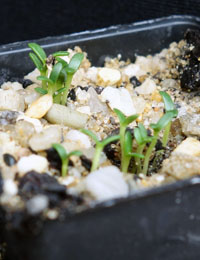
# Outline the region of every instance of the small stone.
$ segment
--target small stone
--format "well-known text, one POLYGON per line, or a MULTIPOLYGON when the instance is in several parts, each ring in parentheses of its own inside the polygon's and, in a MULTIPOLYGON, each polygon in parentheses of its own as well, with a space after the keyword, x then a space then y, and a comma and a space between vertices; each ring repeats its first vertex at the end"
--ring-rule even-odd
POLYGON ((0 125, 2 125, 15 124, 18 116, 19 116, 19 113, 17 111, 13 111, 5 110, 4 111, 0 111, 0 125))
POLYGON ((5 181, 4 179, 4 184, 3 189, 4 193, 9 196, 14 196, 18 193, 18 189, 16 184, 15 183, 12 179, 6 179, 5 181))
POLYGON ((91 147, 91 142, 89 137, 83 133, 77 130, 70 130, 66 135, 66 139, 74 142, 78 142, 80 144, 81 148, 87 149, 91 147))
POLYGON ((172 153, 172 154, 169 159, 164 160, 163 165, 161 171, 161 173, 167 174, 177 179, 183 179, 196 175, 200 175, 200 169, 199 164, 200 166, 200 158, 196 156, 193 156, 189 154, 184 153, 180 152, 182 153, 175 152, 177 153, 172 153))
POLYGON ((29 144, 32 150, 36 151, 40 151, 48 149, 52 146, 53 143, 60 143, 61 141, 61 128, 57 126, 50 126, 42 131, 42 132, 34 134, 29 140, 29 144))
POLYGON ((26 206, 28 213, 32 215, 36 215, 40 213, 48 207, 49 201, 47 196, 43 195, 37 195, 35 196, 29 200, 27 201, 26 206))
POLYGON ((88 102, 90 109, 91 112, 96 113, 102 112, 102 113, 106 114, 108 113, 108 109, 106 105, 106 104, 101 102, 96 91, 93 87, 90 87, 88 91, 88 92, 90 95, 89 102, 88 102))
POLYGON ((103 102, 109 101, 109 105, 112 110, 115 108, 119 109, 121 111, 127 116, 128 116, 132 115, 136 113, 136 110, 133 103, 130 93, 124 88, 119 88, 119 89, 112 87, 107 87, 102 91, 101 96, 103 102))
POLYGON ((9 90, 0 90, 0 110, 9 110, 24 111, 25 106, 24 101, 24 97, 17 92, 11 89, 9 90))
POLYGON ((112 86, 117 84, 121 79, 121 74, 117 69, 107 68, 101 68, 98 72, 97 76, 98 80, 98 84, 103 86, 107 86, 111 85, 112 86))
POLYGON ((138 94, 144 94, 142 95, 152 94, 156 89, 156 85, 154 81, 148 78, 142 83, 143 84, 135 89, 138 94))
POLYGON ((6 165, 9 166, 14 166, 12 165, 16 164, 16 159, 14 158, 15 157, 10 154, 6 153, 4 155, 3 153, 3 158, 6 165))
POLYGON ((179 153, 188 155, 193 156, 200 156, 200 141, 197 140, 197 139, 190 137, 187 138, 179 144, 173 152, 173 154, 175 153, 179 153))
POLYGON ((39 119, 43 117, 49 110, 53 104, 53 99, 51 95, 47 94, 42 96, 32 103, 25 113, 26 116, 33 118, 39 119))
POLYGON ((25 173, 33 170, 41 173, 47 170, 48 164, 48 162, 46 158, 41 156, 32 154, 32 155, 27 156, 20 158, 20 159, 17 164, 18 171, 22 174, 26 174, 25 173))
POLYGON ((142 70, 141 69, 139 65, 137 64, 130 64, 126 66, 123 72, 124 72, 124 74, 128 76, 130 78, 135 77, 139 77, 146 74, 146 72, 142 70))
POLYGON ((129 192, 128 186, 124 179, 122 174, 118 168, 114 166, 107 166, 93 172, 88 175, 85 180, 86 190, 90 192, 97 200, 102 201, 119 197, 124 197, 128 196, 129 192))

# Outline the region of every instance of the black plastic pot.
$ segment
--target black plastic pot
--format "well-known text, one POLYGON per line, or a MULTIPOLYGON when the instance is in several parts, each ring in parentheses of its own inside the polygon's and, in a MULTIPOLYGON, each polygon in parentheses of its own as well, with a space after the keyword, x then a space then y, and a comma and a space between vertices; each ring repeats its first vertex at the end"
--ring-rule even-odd
MULTIPOLYGON (((7 242, 7 250, 6 259, 24 260, 83 259, 107 260, 116 259, 136 259, 169 260, 200 259, 200 176, 138 193, 129 198, 105 203, 91 209, 66 218, 61 221, 46 221, 39 235, 31 235, 26 227, 22 232, 17 232, 5 225, 4 235, 3 239, 7 242)), ((188 16, 173 16, 164 18, 122 26, 114 26, 106 29, 91 31, 65 36, 48 38, 37 41, 49 52, 61 50, 78 45, 87 52, 90 59, 94 65, 102 65, 105 56, 115 56, 120 53, 123 59, 129 58, 134 59, 135 54, 143 55, 156 53, 168 46, 171 42, 181 40, 187 28, 200 28, 200 18, 188 16)), ((12 76, 20 76, 32 70, 33 66, 28 57, 27 42, 21 42, 0 47, 0 67, 9 68, 12 76)))

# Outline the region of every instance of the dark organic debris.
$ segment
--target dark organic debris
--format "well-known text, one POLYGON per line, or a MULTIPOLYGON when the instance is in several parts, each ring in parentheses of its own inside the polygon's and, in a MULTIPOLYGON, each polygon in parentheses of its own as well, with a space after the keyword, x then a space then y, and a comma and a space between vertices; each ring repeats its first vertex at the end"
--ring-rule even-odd
MULTIPOLYGON (((115 165, 115 166, 120 167, 121 162, 120 157, 118 150, 117 143, 119 141, 115 141, 110 143, 104 147, 104 152, 109 160, 115 165)), ((119 128, 115 128, 117 129, 113 130, 109 136, 111 136, 119 134, 119 128)))
POLYGON ((95 88, 95 92, 96 91, 98 95, 100 95, 104 88, 100 86, 98 86, 95 88))
POLYGON ((68 96, 68 98, 72 100, 72 101, 76 101, 76 96, 75 89, 73 88, 71 89, 70 90, 68 96))
POLYGON ((65 186, 62 185, 58 183, 58 182, 54 177, 49 175, 45 173, 41 174, 34 171, 31 171, 27 173, 19 180, 19 194, 23 199, 27 200, 38 194, 43 194, 47 196, 49 200, 51 208, 59 204, 61 200, 67 198, 67 194, 65 186))
POLYGON ((183 67, 181 66, 179 67, 180 73, 181 87, 183 90, 190 91, 195 91, 199 90, 200 84, 200 36, 200 32, 197 30, 187 30, 185 34, 185 38, 188 44, 188 48, 185 52, 185 56, 182 58, 187 61, 187 65, 183 67))
POLYGON ((136 78, 138 77, 134 76, 130 78, 130 83, 133 84, 134 89, 135 88, 141 85, 141 82, 136 78))
POLYGON ((82 165, 86 168, 86 170, 90 171, 92 163, 91 160, 86 157, 86 156, 83 155, 81 156, 80 157, 82 165))
POLYGON ((49 162, 51 167, 59 170, 59 171, 61 170, 61 166, 62 164, 60 156, 58 154, 54 148, 50 148, 46 150, 47 155, 47 159, 49 162))
POLYGON ((12 165, 16 164, 16 159, 14 158, 15 157, 10 154, 6 153, 4 155, 3 153, 3 158, 6 165, 9 166, 14 166, 12 165))
POLYGON ((27 79, 23 79, 22 83, 23 87, 23 88, 27 88, 28 86, 33 84, 33 82, 31 80, 27 79))

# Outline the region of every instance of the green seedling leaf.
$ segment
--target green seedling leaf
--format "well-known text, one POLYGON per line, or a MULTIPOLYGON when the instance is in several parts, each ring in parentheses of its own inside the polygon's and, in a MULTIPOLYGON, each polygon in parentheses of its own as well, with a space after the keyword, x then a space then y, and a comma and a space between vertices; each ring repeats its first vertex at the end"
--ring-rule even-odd
POLYGON ((51 79, 49 80, 52 80, 54 84, 56 83, 63 68, 62 63, 59 62, 54 65, 49 78, 51 79))
POLYGON ((67 73, 69 74, 73 74, 77 71, 75 69, 71 68, 68 66, 66 67, 65 68, 67 73))
POLYGON ((52 147, 56 150, 60 157, 63 162, 67 157, 67 154, 65 149, 61 144, 55 143, 51 145, 53 146, 52 147))
POLYGON ((129 153, 129 156, 138 158, 143 159, 144 157, 144 155, 137 153, 129 153))
POLYGON ((44 70, 43 66, 41 62, 38 58, 34 53, 29 53, 29 56, 35 65, 37 69, 41 72, 44 70))
POLYGON ((85 129, 81 129, 80 131, 85 134, 91 137, 95 142, 95 143, 99 143, 99 141, 97 137, 94 133, 89 130, 85 129))
POLYGON ((75 156, 81 156, 82 154, 82 152, 80 151, 76 150, 71 152, 68 154, 68 158, 69 157, 74 155, 75 156))
POLYGON ((118 109, 114 108, 113 110, 117 115, 121 124, 124 123, 124 122, 126 119, 125 115, 118 109))
POLYGON ((172 119, 177 116, 177 110, 173 110, 166 112, 160 119, 156 124, 152 124, 150 125, 153 130, 154 128, 154 131, 158 132, 165 128, 172 119))
POLYGON ((53 96, 54 97, 55 97, 60 94, 64 92, 66 89, 66 87, 62 87, 64 88, 61 88, 54 93, 53 96))
POLYGON ((43 95, 44 95, 48 93, 47 90, 46 90, 42 88, 38 87, 34 89, 35 91, 43 95))
POLYGON ((174 104, 169 94, 163 91, 161 91, 159 92, 162 97, 164 103, 165 109, 166 111, 170 111, 175 109, 174 106, 174 104))
POLYGON ((69 52, 65 51, 60 51, 53 53, 53 57, 64 56, 68 56, 69 54, 69 52))
POLYGON ((132 115, 128 117, 127 117, 124 122, 123 124, 126 125, 128 125, 138 118, 138 115, 132 115))
POLYGON ((141 132, 139 128, 134 128, 134 136, 138 145, 142 145, 144 142, 144 140, 141 134, 141 132))
POLYGON ((59 57, 56 57, 56 60, 61 63, 62 63, 63 67, 64 68, 68 66, 68 63, 66 61, 59 57))
POLYGON ((151 142, 152 138, 151 136, 148 136, 147 131, 144 126, 140 123, 139 122, 138 127, 140 131, 141 136, 144 142, 144 143, 151 142))
POLYGON ((78 53, 74 54, 69 63, 69 68, 73 70, 75 71, 73 72, 76 72, 80 66, 82 61, 83 61, 84 57, 84 54, 82 53, 78 53))
POLYGON ((132 152, 132 136, 130 132, 131 131, 126 131, 125 136, 125 146, 124 144, 125 150, 125 154, 128 155, 132 152))
POLYGON ((120 135, 116 135, 108 137, 101 142, 103 146, 105 146, 110 143, 116 141, 120 139, 120 135))
POLYGON ((37 79, 43 81, 50 83, 48 84, 53 84, 53 81, 47 77, 45 76, 38 76, 37 79))
POLYGON ((68 63, 66 61, 59 57, 55 57, 56 61, 60 62, 61 64, 62 62, 63 68, 68 66, 68 63))
POLYGON ((46 54, 40 45, 39 45, 35 43, 29 43, 28 45, 38 57, 43 64, 44 66, 45 64, 46 58, 46 54))

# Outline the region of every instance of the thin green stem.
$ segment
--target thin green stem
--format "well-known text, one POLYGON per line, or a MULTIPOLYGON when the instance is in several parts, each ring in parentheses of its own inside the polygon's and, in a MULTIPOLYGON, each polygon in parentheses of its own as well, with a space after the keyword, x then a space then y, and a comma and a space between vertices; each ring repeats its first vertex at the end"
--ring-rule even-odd
POLYGON ((170 132, 171 126, 171 121, 170 121, 165 128, 163 136, 162 143, 163 147, 166 147, 168 140, 170 132))
MULTIPOLYGON (((42 81, 42 88, 46 90, 47 90, 47 82, 46 81, 42 81)), ((45 72, 41 72, 41 76, 46 76, 47 72, 47 70, 43 71, 45 72)))
POLYGON ((62 160, 62 166, 61 171, 62 177, 65 177, 67 175, 69 160, 68 156, 67 158, 62 160))
MULTIPOLYGON (((135 160, 137 168, 137 174, 142 172, 141 161, 141 159, 137 157, 136 156, 135 160)), ((142 154, 145 146, 145 144, 140 144, 142 145, 139 145, 136 151, 136 153, 141 154, 142 154)))
POLYGON ((157 142, 159 132, 157 131, 158 132, 154 132, 154 136, 150 145, 146 152, 144 162, 143 168, 143 172, 146 176, 148 169, 150 157, 155 146, 157 142))
POLYGON ((131 156, 125 155, 124 156, 122 167, 122 172, 127 173, 128 172, 128 168, 130 163, 131 156))
POLYGON ((122 123, 120 126, 120 138, 121 154, 121 171, 124 172, 126 171, 127 163, 126 159, 124 158, 126 157, 125 152, 124 146, 125 142, 125 136, 126 126, 122 126, 124 125, 122 123))
POLYGON ((96 143, 96 147, 94 156, 92 164, 91 171, 94 171, 98 168, 101 155, 103 148, 102 144, 99 142, 100 143, 96 143))
POLYGON ((62 103, 61 101, 62 105, 65 105, 66 103, 68 94, 72 79, 74 74, 67 74, 67 79, 65 83, 66 90, 64 92, 62 96, 62 103))

